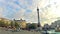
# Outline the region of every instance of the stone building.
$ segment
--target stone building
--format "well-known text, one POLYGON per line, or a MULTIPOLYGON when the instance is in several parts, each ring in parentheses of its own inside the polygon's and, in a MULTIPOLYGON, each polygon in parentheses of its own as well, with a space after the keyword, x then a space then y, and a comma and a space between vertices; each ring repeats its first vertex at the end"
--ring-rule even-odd
POLYGON ((19 24, 20 28, 24 29, 25 27, 26 29, 26 20, 21 20, 23 19, 17 20, 14 19, 15 22, 19 24))

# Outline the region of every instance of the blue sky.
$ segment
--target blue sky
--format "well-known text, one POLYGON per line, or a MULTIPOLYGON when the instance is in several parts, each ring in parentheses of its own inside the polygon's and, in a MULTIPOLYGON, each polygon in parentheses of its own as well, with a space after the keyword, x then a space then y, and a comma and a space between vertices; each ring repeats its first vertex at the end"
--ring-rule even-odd
MULTIPOLYGON (((21 19, 21 18, 27 20, 27 21, 32 22, 32 21, 35 21, 33 20, 34 19, 34 17, 37 18, 34 16, 35 14, 34 12, 36 11, 36 7, 37 5, 36 5, 36 0, 34 1, 34 0, 0 0, 0 17, 3 17, 3 18, 8 18, 8 19, 21 19), (35 10, 35 11, 32 10, 35 10), (33 18, 32 17, 33 17, 33 18), (31 19, 32 19, 32 20, 31 19), (31 20, 31 21, 30 20, 31 20)), ((37 20, 36 20, 37 21, 37 20)))
MULTIPOLYGON (((11 19, 15 17, 14 14, 15 16, 15 12, 16 13, 23 9, 24 10, 26 10, 23 12, 28 13, 33 11, 27 6, 32 6, 33 1, 31 0, 4 0, 0 1, 0 7, 5 9, 2 9, 5 11, 1 13, 5 16, 4 17, 10 18, 11 19)), ((17 15, 17 17, 18 17, 18 16, 17 15)))
POLYGON ((40 11, 39 10, 40 16, 40 20, 42 21, 39 21, 43 24, 47 23, 50 24, 51 24, 51 22, 55 21, 56 19, 56 18, 60 17, 60 1, 58 0, 0 0, 0 17, 2 17, 10 19, 15 19, 13 18, 17 19, 21 19, 21 18, 26 20, 28 22, 36 22, 37 24, 37 9, 36 11, 37 7, 38 5, 38 7, 40 11), (49 21, 50 23, 48 23, 49 21))

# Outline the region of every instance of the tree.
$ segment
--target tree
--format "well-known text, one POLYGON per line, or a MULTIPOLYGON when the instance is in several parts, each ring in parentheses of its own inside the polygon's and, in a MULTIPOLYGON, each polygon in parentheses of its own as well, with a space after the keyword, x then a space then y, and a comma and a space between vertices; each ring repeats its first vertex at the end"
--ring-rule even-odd
POLYGON ((31 28, 29 28, 31 24, 29 23, 25 24, 27 25, 26 28, 27 29, 29 30, 31 28))
POLYGON ((18 28, 19 26, 19 25, 16 21, 15 23, 15 27, 18 28))
POLYGON ((13 21, 10 22, 12 23, 8 24, 12 27, 13 27, 13 21))
POLYGON ((5 25, 6 24, 2 21, 0 21, 0 27, 4 27, 5 25))
POLYGON ((37 24, 35 23, 31 23, 33 24, 27 24, 27 29, 36 29, 37 28, 37 24))
POLYGON ((29 28, 34 29, 38 28, 37 27, 37 24, 36 23, 32 23, 29 28))

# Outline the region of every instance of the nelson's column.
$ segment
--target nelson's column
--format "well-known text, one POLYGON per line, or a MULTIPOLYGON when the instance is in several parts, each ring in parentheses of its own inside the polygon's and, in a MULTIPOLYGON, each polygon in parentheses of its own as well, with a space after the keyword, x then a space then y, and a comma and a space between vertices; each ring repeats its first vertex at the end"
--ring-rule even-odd
POLYGON ((41 27, 40 22, 39 12, 39 8, 37 6, 37 10, 38 20, 38 27, 41 27))

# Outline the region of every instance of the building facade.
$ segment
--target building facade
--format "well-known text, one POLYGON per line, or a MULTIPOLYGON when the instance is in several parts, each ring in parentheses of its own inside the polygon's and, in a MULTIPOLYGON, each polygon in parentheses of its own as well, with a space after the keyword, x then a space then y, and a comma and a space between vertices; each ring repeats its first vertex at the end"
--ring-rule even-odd
POLYGON ((16 20, 14 19, 15 22, 19 24, 18 25, 21 27, 19 28, 25 29, 26 27, 26 21, 21 19, 20 20, 16 20))

